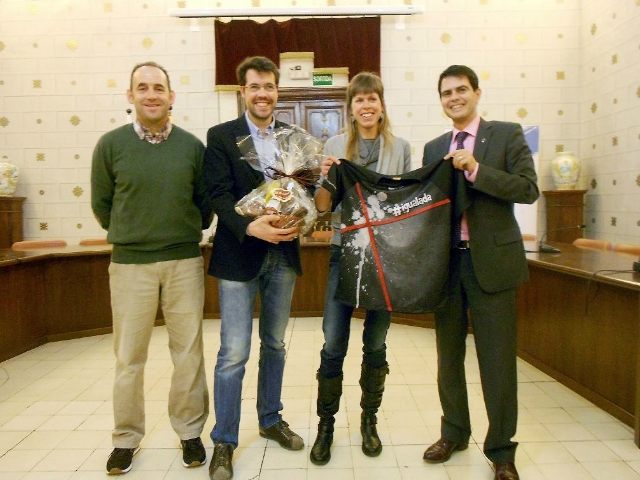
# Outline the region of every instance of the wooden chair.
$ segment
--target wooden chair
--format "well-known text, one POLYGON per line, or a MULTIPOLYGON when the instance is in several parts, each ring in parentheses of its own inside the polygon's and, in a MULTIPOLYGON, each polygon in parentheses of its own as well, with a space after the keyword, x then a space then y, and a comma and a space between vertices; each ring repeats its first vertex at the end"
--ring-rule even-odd
POLYGON ((535 234, 531 234, 523 233, 522 236, 523 241, 535 241, 537 237, 536 236, 535 234))
POLYGON ((41 240, 30 240, 14 242, 12 245, 12 250, 20 251, 46 248, 65 247, 67 246, 67 241, 60 239, 43 239, 41 240))
POLYGON ((616 244, 613 248, 614 252, 627 253, 632 254, 638 256, 640 256, 640 244, 616 244))
POLYGON ((81 239, 79 243, 80 246, 92 246, 107 245, 109 244, 105 236, 102 238, 89 238, 81 239))
POLYGON ((592 239, 578 238, 573 241, 573 245, 581 247, 599 250, 612 250, 612 245, 610 241, 592 239))

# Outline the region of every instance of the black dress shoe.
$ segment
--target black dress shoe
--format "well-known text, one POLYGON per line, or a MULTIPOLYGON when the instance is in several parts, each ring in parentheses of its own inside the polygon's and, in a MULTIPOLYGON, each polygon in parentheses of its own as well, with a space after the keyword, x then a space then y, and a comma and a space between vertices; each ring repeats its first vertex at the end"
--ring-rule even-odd
POLYGON ((441 438, 433 444, 424 452, 423 459, 428 463, 443 463, 450 459, 451 456, 454 451, 461 451, 468 448, 468 442, 464 443, 459 443, 450 441, 444 438, 441 438))
POLYGON ((273 440, 279 443, 281 447, 290 450, 301 450, 304 446, 304 442, 301 437, 292 431, 289 427, 288 423, 283 420, 280 420, 273 425, 267 428, 260 428, 259 433, 262 437, 273 440))
POLYGON ((495 474, 494 480, 520 480, 519 475, 513 462, 494 462, 495 474))

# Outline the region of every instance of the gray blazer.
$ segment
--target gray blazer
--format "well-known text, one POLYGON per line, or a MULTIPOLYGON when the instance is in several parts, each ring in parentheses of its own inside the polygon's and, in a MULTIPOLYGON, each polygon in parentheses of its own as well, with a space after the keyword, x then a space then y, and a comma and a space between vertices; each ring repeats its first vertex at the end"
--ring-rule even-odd
MULTIPOLYGON (((375 171, 385 175, 395 175, 406 172, 411 171, 411 151, 409 143, 404 139, 400 137, 394 137, 394 141, 390 147, 385 152, 385 146, 384 139, 381 135, 380 152, 375 171)), ((339 158, 346 158, 346 146, 348 134, 344 133, 330 138, 325 142, 324 151, 324 155, 333 155, 339 158)))
MULTIPOLYGON (((385 150, 384 138, 380 136, 380 151, 378 162, 374 164, 376 172, 386 175, 395 175, 407 172, 411 170, 411 153, 410 144, 404 139, 400 137, 394 137, 394 140, 390 147, 385 150)), ((332 155, 341 158, 346 158, 346 147, 348 134, 344 133, 330 138, 325 142, 323 154, 328 156, 332 155)), ((332 224, 333 232, 331 243, 337 245, 341 245, 341 236, 340 232, 341 218, 341 209, 339 204, 332 214, 332 224)))

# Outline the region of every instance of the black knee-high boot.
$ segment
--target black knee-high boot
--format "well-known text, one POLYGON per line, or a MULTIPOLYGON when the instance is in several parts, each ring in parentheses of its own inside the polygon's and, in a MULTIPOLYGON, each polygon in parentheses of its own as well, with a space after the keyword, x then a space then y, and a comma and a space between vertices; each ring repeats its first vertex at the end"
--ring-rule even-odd
POLYGON ((328 463, 331 457, 330 449, 333 439, 334 426, 335 420, 334 415, 338 412, 340 400, 342 393, 343 374, 332 378, 326 378, 318 372, 316 376, 318 381, 317 414, 320 418, 318 426, 318 434, 310 453, 310 459, 313 464, 318 465, 324 465, 328 463))
POLYGON ((377 433, 376 425, 377 421, 376 414, 381 404, 384 390, 385 377, 389 372, 389 366, 387 364, 379 368, 372 367, 363 363, 361 369, 361 374, 360 383, 362 391, 361 403, 360 404, 363 410, 361 416, 362 451, 366 455, 372 457, 378 456, 381 452, 382 446, 380 439, 377 433))

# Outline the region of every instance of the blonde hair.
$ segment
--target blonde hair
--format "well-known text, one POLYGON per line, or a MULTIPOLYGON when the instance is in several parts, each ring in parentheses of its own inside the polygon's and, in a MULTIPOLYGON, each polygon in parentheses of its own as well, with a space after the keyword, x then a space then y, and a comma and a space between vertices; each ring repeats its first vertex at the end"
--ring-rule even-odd
MULTIPOLYGON (((384 87, 381 78, 376 74, 369 72, 360 72, 352 78, 347 88, 346 100, 349 111, 351 110, 351 102, 356 95, 364 93, 377 93, 381 101, 382 107, 382 114, 378 126, 378 135, 382 136, 384 140, 384 149, 387 149, 393 141, 390 122, 386 113, 386 106, 384 98, 384 87)), ((358 141, 359 137, 356 120, 349 121, 347 129, 347 138, 345 155, 347 159, 357 158, 359 154, 358 141)))

